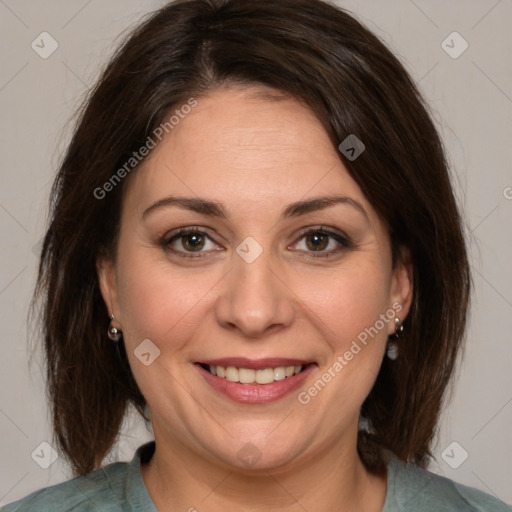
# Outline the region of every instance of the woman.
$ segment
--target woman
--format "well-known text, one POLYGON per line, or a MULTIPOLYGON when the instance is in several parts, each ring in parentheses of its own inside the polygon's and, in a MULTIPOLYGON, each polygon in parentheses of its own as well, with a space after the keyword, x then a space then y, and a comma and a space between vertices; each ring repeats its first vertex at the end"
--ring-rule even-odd
POLYGON ((88 99, 54 185, 51 223, 44 241, 37 295, 42 300, 48 384, 56 441, 78 478, 34 493, 3 510, 135 510, 139 511, 302 510, 424 511, 429 510, 510 510, 498 499, 425 471, 441 405, 463 341, 470 290, 470 274, 460 219, 439 137, 416 89, 403 67, 378 39, 345 12, 319 0, 198 0, 172 2, 143 23, 117 52, 88 99), (100 466, 115 442, 127 407, 131 403, 151 424, 156 440, 140 447, 131 462, 100 466))

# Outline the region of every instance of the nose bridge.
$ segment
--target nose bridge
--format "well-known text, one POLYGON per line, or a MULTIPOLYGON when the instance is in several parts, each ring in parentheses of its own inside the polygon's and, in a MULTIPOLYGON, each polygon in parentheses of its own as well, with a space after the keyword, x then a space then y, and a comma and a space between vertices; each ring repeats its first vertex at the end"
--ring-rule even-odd
POLYGON ((236 249, 236 253, 233 253, 233 268, 229 274, 217 307, 217 316, 219 323, 225 327, 237 328, 249 337, 257 337, 264 334, 270 327, 278 325, 284 326, 289 325, 293 318, 293 307, 290 294, 280 280, 278 271, 273 260, 270 247, 263 248, 253 237, 247 237, 236 249))

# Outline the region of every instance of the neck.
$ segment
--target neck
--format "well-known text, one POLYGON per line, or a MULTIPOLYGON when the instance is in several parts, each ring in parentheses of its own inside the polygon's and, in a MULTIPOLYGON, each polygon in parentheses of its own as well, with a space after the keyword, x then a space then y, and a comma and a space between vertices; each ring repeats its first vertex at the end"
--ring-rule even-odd
POLYGON ((386 478, 373 475, 367 471, 357 454, 355 436, 353 443, 339 442, 316 450, 313 456, 304 456, 301 460, 282 467, 269 470, 246 470, 227 466, 194 451, 183 442, 166 442, 165 437, 161 440, 155 428, 156 449, 150 461, 141 467, 143 479, 150 495, 159 512, 169 512, 178 510, 218 512, 227 510, 296 512, 306 510, 313 510, 320 512, 349 510, 353 511, 382 512, 386 493, 386 478))

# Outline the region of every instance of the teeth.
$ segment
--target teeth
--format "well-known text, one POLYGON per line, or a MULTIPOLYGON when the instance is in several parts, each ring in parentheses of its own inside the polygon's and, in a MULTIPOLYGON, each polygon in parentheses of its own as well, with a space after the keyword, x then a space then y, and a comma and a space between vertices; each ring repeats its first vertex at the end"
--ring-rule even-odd
POLYGON ((244 383, 252 383, 255 381, 255 377, 256 371, 253 369, 249 369, 241 368, 239 369, 238 370, 238 377, 239 382, 244 383))
POLYGON ((239 382, 239 373, 237 368, 233 367, 227 367, 225 372, 226 376, 225 378, 229 381, 234 382, 239 382))
POLYGON ((277 381, 284 380, 286 377, 286 372, 285 367, 278 367, 274 369, 274 380, 277 381))
POLYGON ((283 367, 269 368, 255 370, 246 368, 226 367, 209 365, 210 373, 217 376, 217 377, 224 378, 231 382, 239 382, 245 384, 252 384, 256 383, 261 384, 268 384, 285 379, 301 372, 303 368, 302 365, 283 367))
POLYGON ((270 368, 266 369, 259 369, 255 372, 256 374, 256 379, 255 379, 258 384, 268 384, 274 382, 275 378, 274 369, 270 368))

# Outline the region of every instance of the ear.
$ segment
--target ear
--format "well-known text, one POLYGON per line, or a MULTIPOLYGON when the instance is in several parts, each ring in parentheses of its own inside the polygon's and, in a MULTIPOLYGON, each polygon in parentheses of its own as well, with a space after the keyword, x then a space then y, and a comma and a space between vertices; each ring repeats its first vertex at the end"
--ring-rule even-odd
POLYGON ((122 323, 119 305, 116 274, 114 261, 105 255, 99 255, 96 261, 96 266, 100 290, 109 315, 114 314, 117 323, 122 323))
MULTIPOLYGON (((407 248, 401 248, 393 272, 390 297, 390 308, 396 311, 398 317, 402 322, 407 316, 410 310, 413 294, 413 265, 410 252, 407 248)), ((393 334, 395 330, 395 325, 390 323, 390 332, 387 334, 393 334)))

